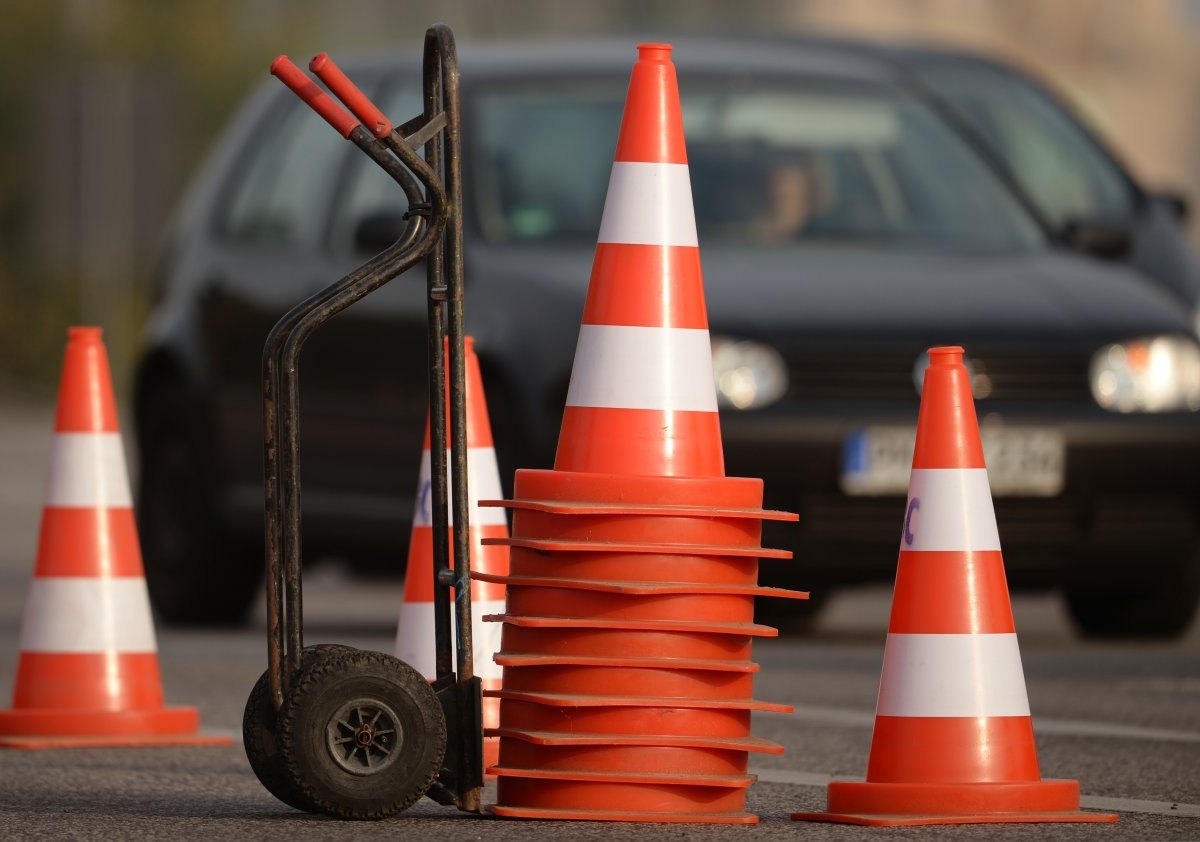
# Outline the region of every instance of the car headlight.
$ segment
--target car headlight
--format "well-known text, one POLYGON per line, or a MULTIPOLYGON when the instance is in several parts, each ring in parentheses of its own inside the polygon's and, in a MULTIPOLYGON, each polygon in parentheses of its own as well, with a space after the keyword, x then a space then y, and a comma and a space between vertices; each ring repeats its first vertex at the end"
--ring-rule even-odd
POLYGON ((1157 336, 1108 345, 1095 352, 1090 367, 1090 382, 1093 395, 1098 404, 1105 409, 1118 412, 1153 412, 1194 411, 1200 409, 1200 347, 1194 340, 1181 336, 1157 336))
POLYGON ((719 407, 743 410, 762 408, 778 401, 787 391, 787 369, 781 355, 770 346, 753 341, 714 336, 712 340, 712 356, 714 376, 719 407))

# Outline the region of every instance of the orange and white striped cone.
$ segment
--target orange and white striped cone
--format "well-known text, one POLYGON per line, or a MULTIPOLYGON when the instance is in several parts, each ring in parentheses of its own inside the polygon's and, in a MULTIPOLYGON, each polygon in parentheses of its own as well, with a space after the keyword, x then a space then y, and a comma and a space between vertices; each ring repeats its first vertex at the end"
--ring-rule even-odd
MULTIPOLYGON (((503 496, 481 375, 472 337, 465 338, 469 521, 472 571, 500 576, 508 574, 509 547, 482 544, 484 538, 508 538, 508 529, 504 509, 478 507, 478 500, 503 496)), ((436 674, 434 628, 433 537, 431 502, 431 441, 427 422, 423 448, 406 575, 404 599, 399 615, 395 654, 431 680, 436 674)), ((504 585, 476 580, 472 588, 473 663, 475 674, 481 678, 484 690, 500 690, 502 669, 493 659, 501 647, 501 626, 483 621, 483 616, 503 612, 505 601, 504 585)), ((499 726, 499 699, 483 699, 483 724, 487 729, 499 726)), ((484 745, 485 769, 498 760, 498 737, 488 737, 484 745)))
POLYGON ((834 781, 828 787, 828 813, 797 813, 792 818, 879 826, 1011 822, 1113 822, 1116 815, 1081 812, 1078 781, 1042 779, 984 459, 962 347, 942 347, 929 350, 893 601, 866 782, 834 781))
POLYGON ((706 477, 725 476, 699 251, 677 85, 668 44, 641 44, 633 71, 607 194, 555 460, 555 470, 611 474, 706 477))
POLYGON ((761 547, 762 521, 794 520, 796 516, 762 509, 763 482, 757 479, 726 477, 678 88, 669 44, 641 44, 631 76, 553 470, 517 470, 513 500, 485 502, 514 509, 510 575, 486 578, 507 585, 503 640, 504 689, 488 695, 500 696, 500 747, 494 815, 526 819, 750 824, 758 821, 745 808, 750 753, 782 753, 783 747, 750 734, 750 711, 791 709, 753 698, 752 638, 776 633, 752 621, 755 596, 806 598, 806 594, 757 587, 759 557, 790 558, 791 553, 761 547))
POLYGON ((165 708, 153 625, 143 571, 107 357, 99 327, 70 327, 57 409, 48 495, 43 512, 37 561, 24 615, 12 710, 0 711, 0 747, 29 748, 163 744, 229 744, 230 738, 199 736, 196 708, 165 708))

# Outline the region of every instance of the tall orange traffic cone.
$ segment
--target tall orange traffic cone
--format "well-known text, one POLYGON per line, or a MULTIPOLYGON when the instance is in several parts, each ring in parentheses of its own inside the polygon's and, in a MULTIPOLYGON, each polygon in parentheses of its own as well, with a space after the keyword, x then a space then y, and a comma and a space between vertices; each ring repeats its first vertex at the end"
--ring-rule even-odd
POLYGON ((106 354, 99 327, 70 327, 57 409, 48 496, 43 512, 37 561, 24 615, 12 710, 0 711, 0 747, 29 748, 163 744, 228 744, 231 739, 198 735, 198 714, 195 708, 165 708, 155 640, 106 354))
POLYGON ((724 476, 723 457, 700 260, 675 69, 666 44, 642 44, 633 70, 604 209, 555 462, 555 470, 634 475, 687 476, 724 476))
POLYGON ((749 753, 782 753, 782 746, 750 736, 751 711, 790 709, 753 698, 752 639, 777 633, 752 621, 755 596, 805 598, 806 594, 757 587, 759 557, 788 558, 791 553, 761 548, 762 520, 794 520, 796 516, 762 509, 762 480, 725 477, 696 233, 675 73, 666 44, 643 44, 633 70, 553 470, 518 470, 511 501, 484 501, 514 509, 513 538, 485 540, 513 547, 508 576, 475 573, 478 579, 507 585, 505 613, 490 618, 503 622, 503 689, 485 694, 500 699, 500 726, 487 732, 500 737, 496 815, 524 818, 664 822, 755 823, 745 808, 749 753))
MULTIPOLYGON (((501 496, 501 484, 480 370, 472 337, 465 337, 467 437, 468 457, 469 533, 472 571, 501 576, 508 574, 509 547, 484 544, 483 538, 508 538, 507 522, 503 509, 478 507, 478 500, 501 496)), ((399 617, 394 654, 432 680, 435 676, 433 553, 430 434, 427 422, 407 566, 404 598, 399 617)), ((504 610, 504 585, 495 582, 475 581, 472 589, 474 670, 486 690, 500 690, 502 671, 493 658, 500 648, 501 627, 483 621, 483 616, 504 610)), ((485 697, 483 707, 484 727, 495 728, 499 723, 499 700, 485 697)), ((498 760, 498 737, 485 739, 484 760, 489 767, 498 760)))
POLYGON ((962 347, 931 348, 925 375, 905 520, 866 782, 830 782, 827 813, 796 813, 792 818, 879 826, 1011 822, 1113 822, 1116 815, 1081 812, 1078 781, 1041 779, 1032 724, 982 448, 962 347))

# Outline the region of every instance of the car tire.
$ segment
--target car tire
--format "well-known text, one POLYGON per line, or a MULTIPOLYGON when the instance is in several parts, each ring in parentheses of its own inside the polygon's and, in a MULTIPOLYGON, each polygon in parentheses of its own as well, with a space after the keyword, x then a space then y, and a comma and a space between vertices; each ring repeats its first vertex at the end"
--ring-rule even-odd
POLYGON ((144 398, 139 414, 140 476, 138 499, 138 523, 150 600, 161 620, 168 625, 236 625, 245 621, 263 575, 262 555, 248 541, 236 542, 218 511, 216 475, 200 403, 183 384, 168 383, 158 386, 144 398))
POLYGON ((1167 571, 1147 573, 1138 580, 1130 578, 1115 584, 1089 583, 1068 588, 1064 594, 1068 610, 1078 628, 1085 636, 1099 638, 1130 637, 1169 639, 1181 636, 1190 626, 1200 605, 1200 554, 1190 553, 1187 562, 1167 571))

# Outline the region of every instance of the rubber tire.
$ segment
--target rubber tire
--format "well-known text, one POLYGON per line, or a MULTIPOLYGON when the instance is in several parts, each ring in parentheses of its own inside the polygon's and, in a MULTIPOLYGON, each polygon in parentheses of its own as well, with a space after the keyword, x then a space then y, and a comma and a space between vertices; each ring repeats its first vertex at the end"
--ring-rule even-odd
POLYGON ((1068 588, 1065 592, 1066 605, 1077 627, 1084 636, 1095 638, 1137 637, 1151 639, 1172 639, 1180 637, 1189 629, 1200 605, 1200 555, 1191 555, 1186 563, 1167 573, 1148 572, 1140 581, 1130 576, 1118 582, 1068 588))
POLYGON ((411 666, 390 655, 377 652, 357 651, 324 657, 300 672, 285 703, 280 728, 280 747, 288 777, 306 803, 331 816, 342 819, 379 820, 401 812, 423 797, 439 774, 446 751, 447 729, 441 705, 429 682, 411 666), (401 721, 403 755, 374 775, 353 775, 336 764, 325 745, 326 724, 344 703, 357 697, 380 700, 393 709, 401 721))
MULTIPOLYGON (((248 761, 257 778, 270 793, 288 806, 308 812, 318 812, 317 808, 305 800, 287 777, 278 742, 278 716, 270 697, 269 673, 265 670, 248 696, 243 718, 243 743, 248 761)), ((308 666, 320 659, 336 652, 354 651, 352 647, 334 644, 320 644, 305 648, 302 654, 302 666, 308 666)))
POLYGON ((149 596, 160 619, 168 625, 199 626, 230 626, 245 623, 263 576, 262 549, 249 540, 235 540, 218 509, 218 485, 209 431, 205 427, 201 401, 182 383, 167 382, 153 386, 144 398, 139 415, 140 477, 138 500, 139 529, 149 596))

